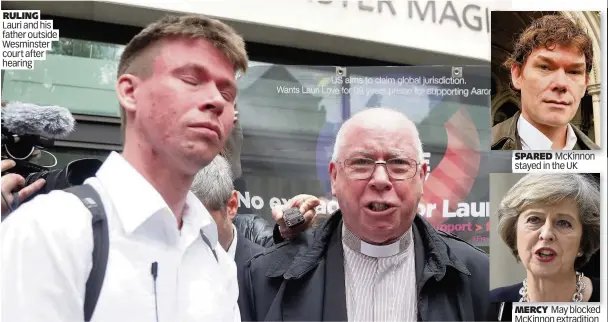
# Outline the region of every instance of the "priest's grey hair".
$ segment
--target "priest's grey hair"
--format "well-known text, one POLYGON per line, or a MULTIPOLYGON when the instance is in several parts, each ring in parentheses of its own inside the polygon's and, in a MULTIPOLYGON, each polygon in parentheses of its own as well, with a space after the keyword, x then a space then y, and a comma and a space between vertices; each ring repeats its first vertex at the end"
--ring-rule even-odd
POLYGON ((336 136, 333 152, 331 160, 335 162, 339 159, 341 151, 344 146, 345 134, 347 133, 347 129, 355 122, 379 122, 378 126, 379 130, 382 130, 382 122, 388 117, 395 119, 399 119, 403 120, 403 128, 412 132, 415 141, 414 143, 417 154, 416 158, 420 167, 424 162, 424 157, 422 143, 419 137, 419 133, 416 126, 406 115, 399 111, 389 107, 375 107, 361 111, 355 114, 349 119, 342 124, 336 136))
POLYGON ((203 204, 208 210, 212 211, 225 210, 228 201, 234 189, 231 167, 227 160, 223 157, 218 155, 206 166, 196 174, 190 189, 193 193, 203 204))

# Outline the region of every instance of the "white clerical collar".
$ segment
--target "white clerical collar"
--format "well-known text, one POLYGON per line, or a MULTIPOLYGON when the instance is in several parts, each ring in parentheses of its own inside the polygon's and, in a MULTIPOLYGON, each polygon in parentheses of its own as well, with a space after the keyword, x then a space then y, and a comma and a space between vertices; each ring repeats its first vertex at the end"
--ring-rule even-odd
POLYGON ((390 244, 382 245, 375 245, 367 243, 348 230, 345 225, 342 225, 342 240, 344 245, 355 251, 370 257, 380 258, 394 256, 407 250, 413 241, 412 232, 412 227, 398 240, 390 244))
MULTIPOLYGON (((522 145, 522 150, 551 150, 552 148, 553 142, 527 120, 522 116, 520 116, 517 123, 517 129, 522 145)), ((562 150, 572 150, 577 142, 577 138, 571 125, 567 123, 567 131, 566 144, 562 150)))

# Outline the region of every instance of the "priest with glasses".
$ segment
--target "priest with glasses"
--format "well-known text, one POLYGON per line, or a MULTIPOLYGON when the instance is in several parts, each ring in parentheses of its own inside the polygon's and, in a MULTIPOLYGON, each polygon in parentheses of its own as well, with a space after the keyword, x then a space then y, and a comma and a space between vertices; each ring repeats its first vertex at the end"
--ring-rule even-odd
POLYGON ((415 124, 401 113, 389 108, 371 108, 356 114, 342 125, 337 135, 333 156, 328 168, 331 181, 332 194, 337 198, 340 208, 311 234, 301 234, 291 240, 253 258, 245 268, 245 278, 240 287, 246 303, 242 310, 242 320, 389 321, 428 321, 485 320, 488 307, 488 256, 482 251, 448 234, 436 230, 417 213, 427 169, 423 156, 422 146, 415 124))

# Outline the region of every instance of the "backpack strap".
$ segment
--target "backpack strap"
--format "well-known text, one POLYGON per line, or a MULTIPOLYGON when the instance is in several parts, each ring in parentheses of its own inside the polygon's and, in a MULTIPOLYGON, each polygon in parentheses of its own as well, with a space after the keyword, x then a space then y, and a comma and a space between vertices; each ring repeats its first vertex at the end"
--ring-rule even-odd
POLYGON ((211 244, 209 239, 208 238, 204 233, 202 229, 201 228, 200 233, 201 237, 207 246, 209 247, 213 254, 217 262, 219 263, 219 260, 216 252, 214 248, 211 244))
POLYGON ((63 190, 76 195, 92 214, 93 249, 92 256, 92 268, 86 283, 86 290, 84 302, 84 321, 90 321, 96 305, 104 280, 109 253, 109 237, 107 217, 100 196, 92 186, 84 183, 83 185, 75 186, 63 190))

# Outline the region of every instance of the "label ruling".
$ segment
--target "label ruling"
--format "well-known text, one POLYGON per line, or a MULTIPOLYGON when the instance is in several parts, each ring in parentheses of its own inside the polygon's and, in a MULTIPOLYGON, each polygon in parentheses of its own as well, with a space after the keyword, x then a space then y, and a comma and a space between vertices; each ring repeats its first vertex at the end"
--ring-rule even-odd
POLYGON ((2 18, 2 69, 26 69, 30 70, 34 68, 34 60, 46 60, 46 51, 50 50, 52 46, 52 42, 59 40, 59 31, 53 28, 53 22, 50 20, 39 20, 40 14, 39 10, 2 10, 2 18))

